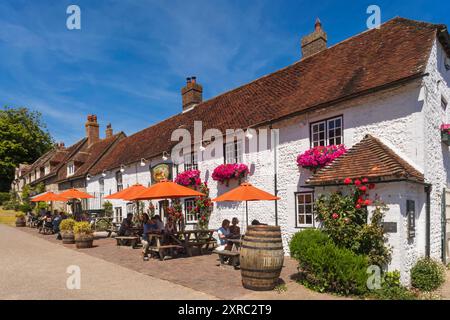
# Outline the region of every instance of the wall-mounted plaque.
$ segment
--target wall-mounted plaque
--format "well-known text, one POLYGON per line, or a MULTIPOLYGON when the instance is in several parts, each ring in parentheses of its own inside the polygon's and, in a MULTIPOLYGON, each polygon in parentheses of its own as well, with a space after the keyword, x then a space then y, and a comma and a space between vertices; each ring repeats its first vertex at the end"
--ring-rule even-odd
POLYGON ((383 222, 383 229, 385 233, 397 233, 397 223, 395 222, 383 222))
POLYGON ((151 176, 152 184, 153 184, 165 179, 170 180, 172 180, 172 168, 171 164, 162 163, 155 166, 151 168, 151 176))
POLYGON ((415 201, 411 200, 407 200, 407 208, 408 228, 408 239, 411 239, 415 237, 415 201))

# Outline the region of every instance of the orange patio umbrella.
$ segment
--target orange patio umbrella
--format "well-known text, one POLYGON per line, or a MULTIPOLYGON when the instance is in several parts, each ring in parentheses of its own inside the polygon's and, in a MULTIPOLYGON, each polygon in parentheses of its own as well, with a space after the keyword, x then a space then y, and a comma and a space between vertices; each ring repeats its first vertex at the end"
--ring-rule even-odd
POLYGON ((138 183, 131 186, 116 193, 104 197, 104 199, 118 199, 129 200, 133 200, 132 198, 136 196, 143 191, 147 189, 146 187, 138 183))
MULTIPOLYGON (((64 197, 66 202, 68 200, 79 199, 84 199, 95 198, 95 197, 85 192, 77 190, 78 189, 72 188, 61 193, 60 196, 64 197)), ((72 213, 74 213, 74 203, 72 203, 72 213)))
POLYGON ((207 196, 202 193, 192 189, 182 186, 176 183, 171 181, 163 180, 151 186, 140 192, 136 195, 127 200, 143 200, 160 199, 177 198, 192 197, 207 196))
POLYGON ((40 202, 57 201, 66 201, 67 199, 58 194, 56 194, 50 191, 44 194, 39 195, 35 197, 30 201, 35 202, 40 202))
POLYGON ((235 201, 246 201, 246 222, 248 226, 248 201, 274 200, 279 200, 280 198, 262 190, 255 187, 251 184, 247 182, 243 182, 239 187, 235 188, 212 200, 212 201, 216 202, 235 201))

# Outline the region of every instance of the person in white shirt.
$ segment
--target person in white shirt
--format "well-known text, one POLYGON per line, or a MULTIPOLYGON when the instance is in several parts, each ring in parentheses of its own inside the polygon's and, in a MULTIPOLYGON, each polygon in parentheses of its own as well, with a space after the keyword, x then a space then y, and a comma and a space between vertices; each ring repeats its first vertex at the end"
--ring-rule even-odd
POLYGON ((230 234, 229 225, 230 227, 230 222, 228 219, 224 219, 222 223, 222 227, 217 230, 218 236, 218 248, 215 249, 221 251, 226 249, 227 243, 227 239, 230 234))

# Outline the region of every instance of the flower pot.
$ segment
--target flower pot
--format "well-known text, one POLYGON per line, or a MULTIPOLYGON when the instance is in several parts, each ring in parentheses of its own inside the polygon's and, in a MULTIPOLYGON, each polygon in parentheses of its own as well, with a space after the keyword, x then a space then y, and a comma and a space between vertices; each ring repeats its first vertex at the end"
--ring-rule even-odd
POLYGON ((74 235, 75 240, 76 248, 80 249, 87 248, 92 248, 94 238, 92 234, 75 234, 75 237, 74 235))
POLYGON ((26 225, 26 223, 25 218, 21 217, 18 217, 15 222, 16 227, 25 227, 26 225))
POLYGON ((62 243, 65 244, 75 244, 75 240, 74 235, 72 231, 62 231, 61 233, 62 239, 62 243))

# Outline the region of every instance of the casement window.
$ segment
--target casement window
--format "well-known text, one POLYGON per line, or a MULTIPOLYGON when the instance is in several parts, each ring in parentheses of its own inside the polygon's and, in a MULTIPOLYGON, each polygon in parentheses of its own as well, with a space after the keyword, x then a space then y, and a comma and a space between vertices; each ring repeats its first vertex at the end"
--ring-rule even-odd
POLYGON ((190 170, 198 170, 198 157, 197 152, 191 152, 193 153, 185 154, 184 157, 184 169, 185 171, 190 170))
POLYGON ((74 162, 69 162, 67 166, 67 176, 72 176, 75 172, 75 166, 74 162))
POLYGON ((50 164, 49 164, 45 166, 44 170, 44 174, 46 175, 50 173, 50 168, 51 170, 50 164))
POLYGON ((243 158, 242 141, 236 141, 232 142, 229 142, 225 144, 225 163, 228 164, 237 163, 241 163, 243 162, 243 158))
POLYGON ((102 177, 100 178, 99 179, 99 191, 102 196, 104 193, 104 178, 102 177))
POLYGON ((312 147, 334 145, 338 145, 343 143, 343 116, 333 118, 317 122, 311 124, 311 136, 310 138, 312 147))
POLYGON ((122 191, 123 189, 123 183, 122 176, 122 172, 118 171, 116 173, 116 180, 117 192, 122 191))
POLYGON ((122 222, 123 217, 122 216, 122 207, 115 207, 114 210, 114 217, 116 222, 122 222))
POLYGON ((196 214, 194 213, 192 213, 192 209, 195 205, 195 199, 191 198, 192 199, 187 199, 184 201, 184 205, 185 219, 186 223, 196 223, 197 221, 196 214))
POLYGON ((301 192, 295 194, 296 202, 296 228, 305 227, 314 227, 314 192, 301 192))

